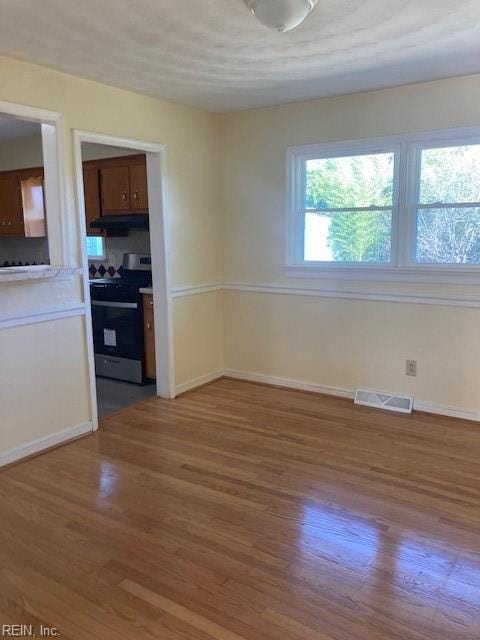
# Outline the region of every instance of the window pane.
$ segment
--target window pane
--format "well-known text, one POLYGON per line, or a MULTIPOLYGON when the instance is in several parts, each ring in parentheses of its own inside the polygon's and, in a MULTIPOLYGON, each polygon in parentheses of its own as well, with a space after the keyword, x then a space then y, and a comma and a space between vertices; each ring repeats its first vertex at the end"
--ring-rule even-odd
POLYGON ((315 209, 326 208, 345 208, 377 206, 391 206, 393 198, 394 153, 384 153, 380 154, 360 155, 348 157, 306 160, 306 183, 305 208, 315 209))
POLYGON ((421 164, 420 203, 433 203, 437 202, 452 203, 480 202, 480 145, 470 145, 435 149, 425 149, 422 152, 421 164))
POLYGON ((335 212, 326 214, 309 212, 305 213, 304 260, 309 261, 368 262, 387 263, 391 261, 391 211, 363 211, 361 212, 335 212))
POLYGON ((102 258, 104 255, 104 237, 87 237, 86 240, 88 257, 94 258, 97 257, 102 258))
POLYGON ((417 218, 416 258, 418 262, 452 264, 480 264, 480 208, 454 208, 452 209, 423 209, 418 211, 417 218))

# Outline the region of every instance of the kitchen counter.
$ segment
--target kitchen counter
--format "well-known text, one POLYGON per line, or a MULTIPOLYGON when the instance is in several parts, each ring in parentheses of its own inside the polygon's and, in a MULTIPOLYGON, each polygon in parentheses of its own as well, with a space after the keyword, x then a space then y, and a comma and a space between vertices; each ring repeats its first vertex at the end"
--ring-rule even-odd
POLYGON ((142 294, 153 294, 153 289, 152 287, 148 288, 147 287, 143 288, 140 288, 139 291, 142 294))
POLYGON ((6 284, 36 280, 42 280, 54 278, 67 277, 76 275, 80 275, 84 272, 81 267, 52 267, 48 265, 31 265, 33 266, 15 267, 10 267, 0 268, 0 285, 4 283, 6 284))

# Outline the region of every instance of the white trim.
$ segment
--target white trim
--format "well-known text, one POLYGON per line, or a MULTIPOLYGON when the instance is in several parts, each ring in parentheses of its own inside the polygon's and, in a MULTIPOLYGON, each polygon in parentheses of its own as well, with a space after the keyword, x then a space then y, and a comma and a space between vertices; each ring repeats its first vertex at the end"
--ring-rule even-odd
POLYGON ((0 453, 0 467, 16 462, 22 459, 67 442, 92 432, 93 428, 91 421, 80 424, 32 441, 0 453))
POLYGON ((232 369, 223 369, 223 376, 241 380, 261 383, 276 386, 306 391, 350 399, 354 399, 354 392, 353 390, 314 383, 309 383, 299 380, 275 376, 254 372, 250 372, 232 369))
POLYGON ((23 119, 39 123, 41 128, 43 160, 45 179, 45 198, 47 214, 48 228, 47 238, 49 250, 50 263, 55 268, 60 268, 71 263, 71 254, 69 244, 70 230, 69 226, 71 222, 67 214, 64 167, 65 163, 64 124, 63 117, 61 113, 31 106, 2 101, 0 101, 0 113, 5 113, 23 119))
POLYGON ((207 384, 216 380, 224 376, 224 369, 219 369, 215 371, 198 377, 180 384, 176 386, 175 395, 177 396, 188 391, 200 386, 207 384))
POLYGON ((218 291, 233 291, 272 294, 316 297, 338 299, 363 300, 398 303, 417 304, 474 308, 480 308, 480 292, 478 297, 474 296, 444 296, 425 294, 397 293, 387 292, 377 292, 359 289, 355 290, 346 290, 333 287, 316 287, 308 288, 282 284, 272 284, 237 282, 213 283, 171 289, 171 295, 173 299, 218 291))
POLYGON ((156 376, 157 394, 164 398, 170 399, 175 397, 174 323, 173 316, 173 305, 171 293, 171 231, 169 214, 167 185, 166 148, 162 145, 156 145, 146 144, 145 147, 137 146, 138 149, 143 150, 147 153, 147 176, 148 188, 150 240, 152 259, 152 283, 154 311, 156 369, 156 376))
POLYGON ((480 411, 459 408, 426 401, 415 400, 413 408, 417 411, 422 412, 450 417, 459 418, 476 422, 480 421, 480 411))
MULTIPOLYGON (((309 383, 299 380, 280 377, 254 372, 249 372, 232 369, 223 369, 223 376, 241 380, 261 383, 276 386, 345 398, 353 400, 356 392, 352 389, 341 388, 313 383, 309 383)), ((480 421, 480 411, 443 405, 438 403, 418 400, 414 400, 413 410, 417 411, 474 421, 480 421)))
POLYGON ((40 121, 54 124, 61 116, 59 112, 28 105, 21 104, 0 100, 0 113, 7 114, 36 122, 40 121))
POLYGON ((366 300, 415 304, 427 304, 441 306, 480 308, 480 297, 449 297, 430 295, 421 295, 381 292, 359 291, 344 290, 332 288, 301 288, 285 285, 277 285, 242 283, 224 283, 223 289, 229 291, 235 291, 259 293, 334 298, 343 299, 366 300))
POLYGON ((466 265, 458 265, 457 270, 427 265, 397 267, 385 265, 351 265, 339 264, 333 267, 330 262, 316 266, 306 261, 303 265, 291 266, 284 267, 284 273, 287 277, 306 278, 316 278, 381 282, 395 282, 415 284, 431 283, 435 284, 480 284, 480 270, 471 269, 466 265))
POLYGON ((91 411, 94 431, 98 428, 98 412, 97 401, 89 283, 89 266, 85 240, 86 228, 81 144, 85 142, 132 149, 145 152, 147 156, 147 172, 151 246, 153 269, 152 273, 153 287, 155 334, 156 342, 157 394, 165 398, 173 398, 175 394, 174 369, 174 346, 172 304, 172 297, 170 289, 170 257, 168 210, 166 183, 166 149, 164 145, 74 129, 73 134, 73 142, 75 162, 77 218, 80 231, 80 235, 86 315, 86 338, 87 344, 91 411))
POLYGON ((222 290, 224 284, 220 283, 213 283, 209 284, 195 285, 180 287, 172 288, 171 293, 173 298, 179 298, 194 295, 213 292, 222 290))
POLYGON ((59 307, 54 307, 16 312, 12 313, 0 313, 0 329, 4 329, 9 328, 28 325, 73 317, 84 316, 86 312, 85 303, 79 303, 77 304, 67 305, 59 307))

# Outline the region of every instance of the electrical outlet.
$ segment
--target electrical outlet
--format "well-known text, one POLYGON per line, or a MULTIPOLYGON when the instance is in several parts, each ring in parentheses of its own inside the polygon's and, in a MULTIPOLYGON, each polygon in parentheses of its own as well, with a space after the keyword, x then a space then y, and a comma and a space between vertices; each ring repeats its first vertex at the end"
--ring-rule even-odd
POLYGON ((409 376, 413 376, 413 377, 417 376, 417 361, 415 360, 407 360, 406 363, 406 375, 409 376))

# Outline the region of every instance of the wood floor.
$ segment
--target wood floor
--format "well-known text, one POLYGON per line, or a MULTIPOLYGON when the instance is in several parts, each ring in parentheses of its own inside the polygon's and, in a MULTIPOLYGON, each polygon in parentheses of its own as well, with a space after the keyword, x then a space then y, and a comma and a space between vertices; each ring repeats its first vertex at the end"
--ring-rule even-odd
POLYGON ((480 636, 480 427, 473 423, 424 415, 399 416, 354 406, 348 401, 230 380, 221 380, 171 402, 154 399, 105 419, 99 433, 0 472, 0 624, 23 623, 57 627, 64 638, 83 640, 184 640, 478 640, 480 636))

